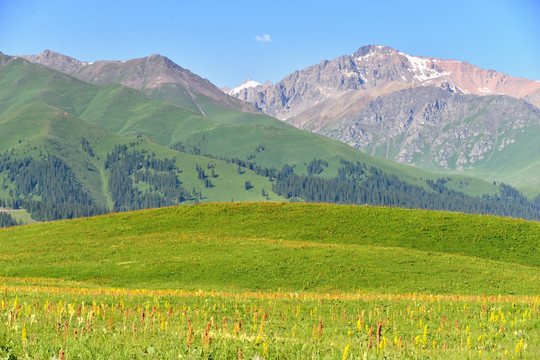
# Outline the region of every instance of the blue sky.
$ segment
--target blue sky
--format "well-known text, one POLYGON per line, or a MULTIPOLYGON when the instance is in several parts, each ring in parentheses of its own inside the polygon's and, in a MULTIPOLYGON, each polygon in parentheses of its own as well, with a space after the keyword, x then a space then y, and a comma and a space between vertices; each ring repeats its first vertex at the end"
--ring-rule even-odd
POLYGON ((351 54, 363 45, 376 44, 389 46, 413 55, 454 59, 517 76, 540 80, 540 0, 398 1, 292 1, 186 1, 134 0, 128 1, 0 0, 0 51, 8 55, 33 54, 49 49, 86 61, 107 60, 124 60, 159 53, 219 86, 235 86, 249 77, 259 82, 280 80, 293 71, 345 54, 351 54))

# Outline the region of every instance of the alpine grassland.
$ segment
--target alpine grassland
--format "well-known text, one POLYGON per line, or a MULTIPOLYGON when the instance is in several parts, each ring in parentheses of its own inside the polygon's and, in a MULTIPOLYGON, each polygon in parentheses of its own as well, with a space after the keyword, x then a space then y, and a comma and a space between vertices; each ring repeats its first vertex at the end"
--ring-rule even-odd
POLYGON ((377 207, 287 203, 214 203, 111 214, 89 218, 26 225, 0 230, 0 357, 10 359, 307 359, 537 359, 540 354, 540 258, 537 253, 540 240, 540 223, 515 219, 432 211, 377 207))

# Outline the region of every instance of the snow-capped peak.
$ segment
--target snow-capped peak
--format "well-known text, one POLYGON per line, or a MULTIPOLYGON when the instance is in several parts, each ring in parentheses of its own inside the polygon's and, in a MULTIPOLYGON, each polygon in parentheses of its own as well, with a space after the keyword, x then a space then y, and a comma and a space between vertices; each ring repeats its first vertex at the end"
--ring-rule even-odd
POLYGON ((228 92, 229 95, 233 95, 237 94, 242 90, 248 88, 255 87, 261 85, 261 84, 251 79, 248 79, 245 81, 237 87, 233 89, 228 92))

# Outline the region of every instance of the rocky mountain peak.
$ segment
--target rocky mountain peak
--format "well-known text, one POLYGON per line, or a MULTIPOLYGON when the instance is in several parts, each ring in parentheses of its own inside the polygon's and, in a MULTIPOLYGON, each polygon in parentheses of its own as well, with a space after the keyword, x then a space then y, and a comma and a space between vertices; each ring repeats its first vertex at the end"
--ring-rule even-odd
POLYGON ((380 45, 367 45, 359 48, 359 49, 351 56, 355 58, 364 57, 369 55, 382 54, 389 55, 397 52, 397 50, 393 49, 393 48, 380 45))
POLYGON ((337 101, 338 97, 345 96, 356 99, 359 95, 351 96, 351 92, 370 92, 382 94, 408 87, 431 86, 444 89, 453 94, 473 94, 482 96, 500 94, 520 98, 525 98, 535 106, 540 107, 540 82, 520 78, 516 78, 490 70, 485 70, 465 62, 410 55, 389 47, 378 45, 368 45, 360 48, 351 55, 344 55, 332 60, 327 60, 292 73, 276 84, 265 84, 253 87, 245 87, 230 94, 250 103, 267 114, 283 119, 289 119, 308 111, 309 114, 315 113, 314 107, 325 106, 325 115, 331 118, 340 115, 348 108, 356 109, 358 105, 352 106, 341 100, 337 101), (336 107, 336 102, 342 104, 336 107))
POLYGON ((518 162, 526 163, 527 153, 512 145, 528 132, 533 139, 540 123, 540 82, 514 77, 491 70, 485 70, 466 62, 411 55, 380 45, 369 45, 360 48, 351 55, 345 55, 310 66, 294 72, 275 84, 267 83, 254 87, 246 87, 232 95, 248 102, 264 112, 281 119, 299 128, 334 138, 371 154, 429 170, 475 171, 480 169, 505 168, 499 166, 499 161, 512 157, 518 162))
POLYGON ((0 54, 0 65, 5 65, 6 63, 12 59, 13 58, 9 56, 4 54, 1 51, 0 54))
POLYGON ((163 56, 159 54, 154 54, 150 56, 143 59, 147 60, 146 61, 155 63, 162 64, 169 68, 176 68, 174 69, 182 68, 167 57, 163 56))

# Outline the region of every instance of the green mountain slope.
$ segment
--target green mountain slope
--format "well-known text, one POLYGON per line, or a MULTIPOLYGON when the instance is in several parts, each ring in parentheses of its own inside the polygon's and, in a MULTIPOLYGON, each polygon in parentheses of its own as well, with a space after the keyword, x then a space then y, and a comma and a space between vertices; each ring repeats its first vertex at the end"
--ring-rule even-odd
POLYGON ((144 135, 149 137, 154 141, 165 146, 172 145, 181 134, 188 134, 211 128, 215 123, 192 112, 176 106, 152 100, 136 90, 118 84, 114 84, 100 88, 95 97, 88 104, 84 111, 79 114, 81 118, 90 123, 122 136, 131 136, 144 135))
POLYGON ((22 59, 13 58, 0 53, 0 117, 4 117, 18 110, 23 106, 38 102, 56 106, 72 114, 76 114, 83 110, 87 103, 93 99, 98 89, 96 86, 89 86, 81 81, 43 66, 32 64, 22 59))
POLYGON ((0 254, 5 254, 0 269, 5 276, 67 279, 105 286, 183 289, 232 290, 338 291, 355 292, 359 289, 381 292, 420 292, 475 294, 537 294, 539 290, 540 264, 535 252, 539 239, 540 228, 538 223, 494 217, 387 208, 298 204, 252 203, 212 204, 140 211, 76 220, 26 226, 0 231, 0 254), (12 246, 14 242, 18 245, 15 252, 12 246))
POLYGON ((228 96, 208 81, 174 63, 166 57, 156 54, 147 57, 123 61, 99 61, 92 63, 86 63, 52 51, 46 50, 40 54, 32 56, 22 56, 33 63, 38 63, 73 76, 88 83, 101 86, 115 83, 120 84, 139 90, 154 99, 167 102, 188 109, 201 115, 205 115, 208 103, 225 109, 257 113, 258 111, 250 105, 233 97, 228 96))
MULTIPOLYGON (((9 161, 16 159, 43 159, 53 157, 57 158, 73 172, 74 178, 91 196, 95 203, 112 208, 111 193, 108 184, 111 174, 105 167, 106 157, 119 145, 126 145, 133 151, 152 153, 158 159, 169 159, 175 161, 177 169, 174 171, 182 183, 182 188, 201 194, 197 201, 229 201, 233 199, 240 201, 263 200, 267 197, 262 195, 262 189, 270 192, 271 186, 267 178, 255 175, 252 171, 246 170, 239 174, 235 165, 220 161, 175 151, 151 142, 144 138, 125 138, 108 132, 50 105, 36 103, 24 107, 0 121, 0 151, 9 151, 9 161), (198 176, 197 165, 206 170, 208 178, 212 172, 217 175, 211 178, 212 187, 206 187, 198 176), (250 181, 252 188, 245 190, 245 181, 250 181)), ((7 198, 16 187, 8 182, 0 191, 0 198, 7 198)), ((268 199, 277 200, 282 198, 274 194, 268 199)), ((186 199, 186 203, 192 203, 196 198, 186 199)), ((6 179, 6 174, 1 174, 0 178, 6 179)))
MULTIPOLYGON (((464 177, 446 177, 434 188, 434 184, 441 176, 370 156, 340 142, 299 130, 267 115, 243 113, 218 107, 213 103, 198 99, 208 112, 206 117, 183 108, 151 99, 135 89, 116 84, 98 87, 45 67, 2 55, 0 86, 0 121, 13 128, 6 132, 5 150, 25 147, 13 158, 36 157, 40 160, 29 165, 4 158, 4 169, 24 166, 26 172, 19 176, 12 171, 5 181, 14 183, 2 189, 2 196, 53 202, 59 200, 43 193, 46 184, 34 185, 34 180, 25 183, 23 178, 32 175, 37 183, 42 180, 34 175, 39 167, 48 167, 50 173, 60 177, 58 167, 69 172, 69 184, 79 189, 76 197, 116 211, 203 201, 256 200, 290 198, 298 200, 346 203, 365 203, 495 213, 537 219, 535 204, 523 204, 523 199, 513 196, 509 207, 501 202, 487 204, 471 203, 470 199, 457 200, 461 193, 450 193, 446 188, 474 195, 488 194, 495 195, 501 190, 498 185, 464 177), (325 194, 313 196, 285 190, 283 186, 297 186, 280 176, 281 185, 272 181, 284 165, 292 166, 295 175, 310 174, 315 160, 319 166, 315 175, 333 181, 346 164, 361 163, 363 175, 353 178, 353 183, 363 183, 363 192, 377 195, 365 197, 351 187, 351 179, 342 179, 339 186, 347 188, 338 198, 327 193, 338 186, 327 181, 325 194), (32 129, 37 133, 27 134, 24 123, 38 123, 47 118, 48 125, 32 129), (219 165, 223 172, 233 176, 226 181, 214 168, 219 165), (411 198, 412 192, 421 197, 420 201, 411 198), (65 120, 74 124, 58 126, 65 120), (26 119, 19 123, 18 116, 26 119), (411 184, 417 188, 407 190, 411 184)), ((66 201, 71 190, 57 188, 58 195, 66 201)), ((62 176, 54 182, 62 182, 62 176)), ((305 181, 300 178, 291 181, 305 181)))
POLYGON ((55 107, 40 103, 35 103, 24 107, 0 121, 0 151, 11 150, 11 157, 26 158, 39 158, 49 154, 61 158, 74 173, 76 177, 90 193, 96 202, 102 204, 107 204, 107 194, 103 183, 106 178, 101 165, 81 148, 81 138, 83 137, 88 140, 96 151, 96 156, 104 157, 107 151, 110 151, 115 143, 122 143, 126 140, 87 123, 55 107))
MULTIPOLYGON (((409 182, 424 185, 420 178, 437 180, 438 175, 370 156, 337 141, 298 130, 274 118, 260 114, 244 113, 223 108, 201 95, 197 100, 207 113, 208 117, 202 117, 186 109, 151 100, 135 90, 114 84, 101 88, 87 84, 68 76, 44 67, 4 56, 9 62, 2 67, 4 72, 10 74, 10 79, 3 84, 11 89, 2 104, 11 104, 15 102, 24 104, 41 99, 111 132, 126 136, 144 135, 161 145, 168 146, 183 143, 185 149, 189 152, 195 149, 195 153, 244 159, 256 156, 254 161, 264 166, 280 167, 285 164, 297 165, 296 172, 304 173, 308 163, 316 157, 329 162, 328 171, 323 172, 321 176, 330 177, 335 176, 341 160, 358 161, 383 169, 387 173, 395 174, 409 182), (34 79, 53 77, 55 81, 46 82, 47 87, 34 79), (12 87, 10 83, 17 82, 27 79, 24 87, 12 87), (256 153, 261 144, 265 151, 256 153), (42 96, 43 91, 48 93, 47 97, 42 96)), ((466 179, 469 185, 459 189, 473 195, 497 192, 497 187, 488 183, 458 176, 451 178, 451 185, 466 179)))

